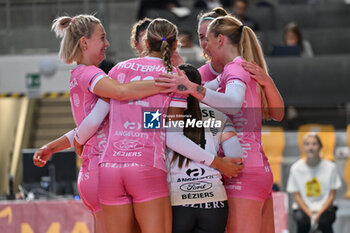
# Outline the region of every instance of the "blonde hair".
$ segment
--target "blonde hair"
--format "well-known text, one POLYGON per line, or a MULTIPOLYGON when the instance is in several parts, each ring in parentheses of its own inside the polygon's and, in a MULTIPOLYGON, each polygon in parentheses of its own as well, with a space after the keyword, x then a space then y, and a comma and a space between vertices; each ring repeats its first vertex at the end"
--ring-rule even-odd
POLYGON ((172 23, 165 19, 157 18, 152 21, 148 27, 147 32, 147 39, 149 46, 149 52, 154 51, 160 51, 162 56, 163 64, 165 65, 168 72, 172 72, 173 67, 170 60, 171 56, 171 49, 177 41, 178 35, 178 30, 176 26, 172 23))
POLYGON ((80 39, 83 37, 90 38, 94 31, 96 25, 101 23, 99 19, 92 15, 78 15, 74 17, 65 16, 59 17, 54 20, 52 25, 51 30, 55 32, 57 37, 62 39, 60 46, 59 56, 62 61, 66 63, 70 64, 76 61, 81 57, 82 53, 81 49, 79 45, 80 39))
MULTIPOLYGON (((232 44, 237 45, 239 53, 243 58, 249 62, 254 61, 268 74, 267 67, 259 41, 256 36, 252 29, 248 27, 243 25, 238 19, 232 16, 223 16, 217 18, 211 22, 208 28, 209 32, 214 34, 216 38, 220 34, 228 37, 232 44)), ((265 92, 262 86, 259 83, 258 85, 261 98, 262 116, 264 120, 270 119, 267 100, 265 92)))
MULTIPOLYGON (((218 17, 223 16, 230 15, 224 8, 220 7, 217 7, 212 10, 208 12, 204 12, 200 13, 197 17, 198 21, 198 27, 199 29, 199 25, 205 21, 211 20, 209 21, 211 21, 218 17)), ((202 56, 209 61, 211 61, 210 60, 207 54, 205 54, 204 49, 202 55, 202 56)))
POLYGON ((223 16, 229 15, 229 14, 224 8, 220 7, 217 7, 212 10, 208 12, 200 13, 197 17, 199 24, 207 20, 212 20, 218 17, 223 16))

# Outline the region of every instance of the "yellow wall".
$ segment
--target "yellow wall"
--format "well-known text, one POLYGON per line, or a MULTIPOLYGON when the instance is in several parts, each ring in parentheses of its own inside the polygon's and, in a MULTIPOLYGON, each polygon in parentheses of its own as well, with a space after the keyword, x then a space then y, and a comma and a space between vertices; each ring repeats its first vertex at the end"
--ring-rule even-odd
POLYGON ((22 99, 10 98, 0 98, 0 195, 8 192, 8 175, 10 171, 13 148, 19 115, 22 102, 22 99))

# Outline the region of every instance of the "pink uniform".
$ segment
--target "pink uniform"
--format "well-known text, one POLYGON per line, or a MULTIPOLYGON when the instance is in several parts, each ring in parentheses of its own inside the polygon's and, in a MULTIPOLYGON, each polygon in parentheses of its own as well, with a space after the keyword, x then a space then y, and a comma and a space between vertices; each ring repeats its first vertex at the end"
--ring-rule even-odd
POLYGON ((217 73, 212 67, 211 62, 209 62, 199 68, 198 71, 200 72, 202 80, 202 85, 204 85, 208 82, 209 82, 217 77, 221 73, 217 73))
MULTIPOLYGON (((106 118, 101 125, 98 130, 86 143, 81 156, 83 160, 78 179, 78 189, 81 197, 84 203, 92 212, 96 212, 101 209, 98 197, 98 168, 99 156, 104 150, 107 140, 109 126, 108 122, 108 118, 106 118)), ((94 79, 107 76, 102 70, 94 66, 80 65, 71 72, 70 89, 70 98, 73 116, 77 127, 79 126, 84 119, 91 111, 95 105, 98 99, 99 98, 90 91, 90 86, 94 79)))
MULTIPOLYGON (((166 177, 165 152, 165 132, 162 126, 163 122, 168 106, 186 108, 186 99, 181 96, 176 96, 165 94, 158 94, 135 101, 121 101, 111 100, 110 105, 110 127, 109 136, 106 148, 101 158, 100 171, 100 200, 102 204, 119 205, 134 202, 142 202, 169 195, 166 177)), ((117 80, 122 83, 139 80, 152 80, 162 72, 167 72, 161 59, 148 57, 127 60, 116 65, 109 73, 110 77, 117 80)))
POLYGON ((263 201, 271 196, 271 192, 273 180, 270 166, 263 150, 261 139, 261 126, 262 122, 261 101, 260 92, 259 94, 257 83, 254 79, 250 78, 250 74, 241 66, 242 58, 238 56, 234 61, 227 64, 226 65, 220 79, 219 87, 217 91, 223 93, 225 92, 226 85, 233 83, 246 86, 246 89, 244 101, 240 111, 234 115, 229 115, 235 128, 242 148, 245 168, 244 168, 242 173, 236 178, 226 180, 226 185, 227 193, 229 197, 254 199, 263 201))

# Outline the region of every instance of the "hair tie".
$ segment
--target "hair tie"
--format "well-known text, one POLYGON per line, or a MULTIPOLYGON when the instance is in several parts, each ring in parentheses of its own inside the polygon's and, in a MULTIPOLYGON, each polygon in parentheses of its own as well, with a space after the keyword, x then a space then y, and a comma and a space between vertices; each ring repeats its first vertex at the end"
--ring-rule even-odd
POLYGON ((75 17, 74 17, 72 18, 71 19, 72 24, 73 23, 75 19, 75 17))
POLYGON ((199 23, 201 23, 206 20, 213 20, 216 18, 208 16, 203 18, 202 18, 199 23))
POLYGON ((160 40, 163 41, 161 42, 166 41, 168 40, 164 37, 160 40))
POLYGON ((242 32, 243 30, 244 25, 242 25, 239 27, 239 31, 242 32))

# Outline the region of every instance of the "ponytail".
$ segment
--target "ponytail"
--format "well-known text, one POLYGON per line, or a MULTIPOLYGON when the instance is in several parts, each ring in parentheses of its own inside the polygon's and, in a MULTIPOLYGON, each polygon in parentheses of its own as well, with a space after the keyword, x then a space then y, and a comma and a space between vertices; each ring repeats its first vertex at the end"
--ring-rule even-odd
POLYGON ((167 41, 164 37, 162 40, 161 49, 160 49, 162 57, 163 63, 164 64, 166 68, 168 73, 172 72, 173 67, 170 60, 171 58, 171 50, 167 41))
MULTIPOLYGON (((230 16, 226 16, 222 17, 219 17, 212 22, 209 26, 208 30, 216 36, 216 37, 220 34, 224 35, 228 37, 232 44, 237 45, 239 53, 243 58, 249 62, 254 61, 267 73, 267 67, 260 44, 254 32, 248 27, 243 25, 237 18, 230 16)), ((262 118, 266 120, 270 119, 268 107, 268 103, 264 89, 259 83, 258 85, 261 98, 262 118)))
POLYGON ((172 55, 171 50, 174 45, 177 41, 178 31, 176 26, 167 20, 158 18, 152 21, 148 27, 147 32, 147 39, 149 46, 149 51, 147 52, 154 51, 160 51, 163 62, 168 72, 172 72, 173 67, 170 60, 172 55))
MULTIPOLYGON (((239 45, 239 51, 242 57, 249 62, 253 61, 257 63, 257 65, 261 67, 267 74, 268 72, 266 62, 264 58, 260 43, 252 29, 246 26, 243 26, 242 31, 241 37, 239 45)), ((269 120, 270 118, 269 114, 268 103, 264 88, 258 83, 257 82, 258 88, 258 90, 261 98, 262 118, 265 120, 269 120)))
POLYGON ((223 16, 229 15, 229 14, 224 8, 220 7, 217 7, 212 10, 208 12, 200 13, 197 17, 197 18, 199 22, 200 23, 206 20, 213 20, 218 17, 223 16))

